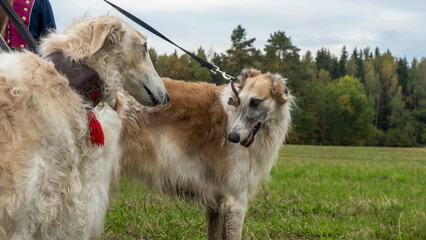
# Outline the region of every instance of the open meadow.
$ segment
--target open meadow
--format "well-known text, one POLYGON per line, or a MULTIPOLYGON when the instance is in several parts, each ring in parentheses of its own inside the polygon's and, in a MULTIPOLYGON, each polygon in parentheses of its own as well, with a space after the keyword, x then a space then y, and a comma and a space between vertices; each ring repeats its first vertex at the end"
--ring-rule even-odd
MULTIPOLYGON (((279 159, 272 170, 270 181, 262 186, 256 198, 250 202, 243 229, 243 239, 426 239, 426 211, 425 207, 426 187, 426 148, 337 147, 285 145, 281 148, 279 159)), ((120 191, 114 195, 105 225, 104 239, 206 239, 207 225, 205 219, 205 209, 196 203, 162 196, 145 191, 138 184, 122 178, 120 191)))

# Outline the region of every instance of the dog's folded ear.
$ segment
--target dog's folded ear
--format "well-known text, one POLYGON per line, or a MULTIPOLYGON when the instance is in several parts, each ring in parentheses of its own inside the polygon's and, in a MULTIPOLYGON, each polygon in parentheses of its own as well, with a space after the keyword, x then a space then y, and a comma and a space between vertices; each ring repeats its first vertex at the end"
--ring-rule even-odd
POLYGON ((269 74, 272 83, 271 86, 271 91, 273 95, 277 99, 279 103, 284 103, 293 98, 293 97, 290 93, 289 89, 286 87, 286 83, 287 79, 278 74, 269 74))
POLYGON ((251 68, 252 69, 246 69, 242 70, 241 74, 237 77, 237 79, 238 83, 243 84, 244 84, 245 80, 249 78, 255 77, 259 75, 260 75, 260 71, 256 70, 251 68))
POLYGON ((95 23, 94 29, 93 31, 92 40, 90 44, 89 49, 90 55, 92 55, 98 51, 103 46, 108 34, 110 33, 110 29, 109 24, 105 23, 95 23))
POLYGON ((89 48, 89 54, 92 55, 98 51, 104 46, 107 39, 111 40, 111 42, 116 43, 120 41, 123 37, 124 31, 121 31, 120 26, 121 25, 114 26, 114 23, 95 21, 94 23, 92 39, 89 48))

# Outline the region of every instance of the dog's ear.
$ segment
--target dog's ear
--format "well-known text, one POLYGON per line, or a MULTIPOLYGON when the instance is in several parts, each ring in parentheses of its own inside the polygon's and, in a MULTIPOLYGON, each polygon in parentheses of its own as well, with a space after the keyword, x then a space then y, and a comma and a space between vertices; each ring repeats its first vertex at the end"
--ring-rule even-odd
POLYGON ((104 45, 105 41, 110 33, 111 33, 111 25, 107 23, 101 23, 95 22, 93 32, 92 39, 89 48, 89 54, 92 55, 98 51, 99 51, 102 46, 104 45))
POLYGON ((286 83, 287 79, 278 74, 269 74, 272 83, 271 85, 271 89, 272 95, 276 98, 278 102, 282 104, 293 98, 289 90, 286 86, 286 83))
POLYGON ((241 73, 237 78, 238 83, 243 84, 244 84, 245 80, 249 78, 255 77, 259 75, 260 75, 260 71, 253 69, 244 69, 241 73))
POLYGON ((95 22, 94 25, 93 30, 93 34, 89 48, 89 54, 92 55, 98 51, 105 45, 107 40, 112 41, 110 42, 115 43, 120 42, 124 34, 124 32, 121 28, 121 26, 110 22, 95 22))

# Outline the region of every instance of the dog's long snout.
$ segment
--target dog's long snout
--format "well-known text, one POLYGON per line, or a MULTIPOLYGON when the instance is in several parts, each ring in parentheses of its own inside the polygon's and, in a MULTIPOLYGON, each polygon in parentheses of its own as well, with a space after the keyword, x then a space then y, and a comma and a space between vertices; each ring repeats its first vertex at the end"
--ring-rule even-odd
POLYGON ((238 143, 240 141, 240 137, 238 133, 232 132, 231 132, 228 137, 228 140, 234 143, 238 143))

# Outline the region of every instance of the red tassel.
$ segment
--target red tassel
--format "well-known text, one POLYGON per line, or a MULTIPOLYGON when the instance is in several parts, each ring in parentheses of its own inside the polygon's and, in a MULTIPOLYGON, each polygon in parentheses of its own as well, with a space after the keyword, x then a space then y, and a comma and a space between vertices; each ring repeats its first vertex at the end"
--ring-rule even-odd
POLYGON ((94 144, 97 144, 99 146, 103 146, 104 144, 104 135, 101 124, 100 124, 95 115, 92 111, 88 111, 88 115, 90 131, 90 134, 92 146, 94 146, 94 144))

